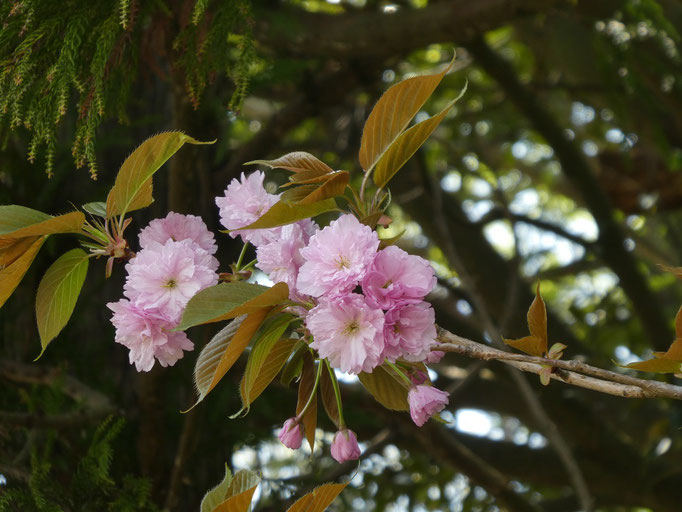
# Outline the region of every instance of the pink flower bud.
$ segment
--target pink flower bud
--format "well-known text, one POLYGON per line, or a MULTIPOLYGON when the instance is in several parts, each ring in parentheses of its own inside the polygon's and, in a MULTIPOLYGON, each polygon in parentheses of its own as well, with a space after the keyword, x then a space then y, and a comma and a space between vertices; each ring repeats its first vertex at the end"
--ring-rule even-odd
POLYGON ((413 373, 409 374, 409 377, 413 384, 418 385, 423 384, 427 379, 428 375, 424 372, 418 370, 413 373))
POLYGON ((417 385, 410 390, 408 394, 408 401, 410 409, 410 414, 414 422, 421 427, 434 414, 444 409, 445 405, 449 403, 448 393, 428 385, 417 385))
POLYGON ((356 435, 352 430, 346 429, 342 429, 337 432, 333 440, 331 447, 331 455, 337 462, 342 463, 351 460, 357 460, 360 456, 361 452, 358 443, 356 435))
POLYGON ((295 418, 291 418, 286 420, 278 437, 281 442, 287 447, 291 449, 299 449, 301 446, 304 434, 304 426, 295 418))

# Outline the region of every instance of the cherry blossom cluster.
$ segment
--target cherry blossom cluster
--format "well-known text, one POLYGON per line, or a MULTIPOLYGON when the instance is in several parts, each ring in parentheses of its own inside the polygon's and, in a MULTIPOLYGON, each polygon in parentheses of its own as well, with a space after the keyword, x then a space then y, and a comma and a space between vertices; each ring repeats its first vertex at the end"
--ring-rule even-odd
MULTIPOLYGON (((238 236, 256 246, 258 266, 274 282, 285 282, 289 286, 291 299, 301 303, 300 313, 311 338, 310 346, 334 368, 349 374, 370 373, 385 362, 433 362, 439 358, 432 350, 437 344, 434 309, 424 299, 437 282, 428 260, 409 254, 395 246, 381 247, 377 233, 350 214, 343 215, 322 230, 309 219, 281 227, 252 230, 237 229, 253 223, 280 199, 278 195, 268 193, 263 186, 264 176, 260 171, 230 183, 223 196, 216 199, 222 223, 234 238, 238 236)), ((429 417, 443 409, 449 400, 447 394, 423 382, 425 377, 416 382, 399 372, 411 385, 408 395, 411 416, 416 424, 423 425, 429 417)), ((332 456, 339 461, 358 459, 360 453, 356 435, 342 424, 332 444, 332 456)), ((289 448, 300 448, 304 434, 300 415, 286 421, 279 438, 289 448)))
POLYGON ((130 349, 129 359, 138 371, 150 371, 156 360, 163 366, 173 366, 183 355, 183 351, 193 351, 193 344, 183 331, 172 331, 179 323, 187 303, 198 291, 218 283, 218 262, 214 255, 217 249, 213 235, 199 217, 170 212, 166 218, 153 220, 139 235, 140 251, 126 265, 127 276, 124 291, 125 298, 107 305, 113 311, 112 322, 116 329, 115 341, 130 349))

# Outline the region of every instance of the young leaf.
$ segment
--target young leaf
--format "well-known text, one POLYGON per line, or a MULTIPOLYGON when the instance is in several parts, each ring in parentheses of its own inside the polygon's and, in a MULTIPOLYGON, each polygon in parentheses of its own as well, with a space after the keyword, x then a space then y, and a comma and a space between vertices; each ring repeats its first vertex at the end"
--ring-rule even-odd
POLYGON ((255 399, 251 394, 255 383, 260 375, 265 365, 272 357, 272 351, 275 345, 282 336, 289 325, 294 319, 293 315, 282 314, 273 317, 266 321, 260 329, 257 335, 252 349, 248 359, 245 371, 240 387, 240 392, 244 409, 248 409, 250 405, 255 399))
MULTIPOLYGON (((310 398, 313 391, 316 375, 315 363, 311 354, 308 350, 303 357, 303 364, 301 377, 299 385, 296 412, 297 416, 299 415, 310 398)), ((315 433, 317 422, 317 397, 313 396, 312 401, 302 418, 306 437, 312 451, 314 449, 315 433)))
POLYGON ((340 425, 338 405, 336 399, 332 382, 329 372, 323 371, 320 378, 319 389, 323 405, 328 417, 338 428, 340 425))
POLYGON ((373 179, 375 184, 381 188, 385 187, 392 178, 425 142, 442 121, 457 101, 464 91, 463 90, 459 97, 448 104, 440 113, 421 122, 412 127, 397 137, 393 143, 388 147, 376 163, 373 179))
POLYGON ((286 512, 323 512, 327 509, 340 493, 344 490, 348 483, 341 484, 327 483, 318 487, 295 502, 286 512))
POLYGON ((540 294, 540 286, 538 282, 536 290, 536 296, 530 307, 527 315, 527 319, 530 335, 516 340, 504 339, 505 343, 517 349, 534 356, 542 357, 547 351, 548 340, 547 335, 547 317, 545 304, 540 294))
POLYGON ((405 382, 398 376, 394 374, 393 370, 384 366, 378 366, 370 373, 360 373, 358 376, 360 381, 363 385, 378 402, 388 409, 399 411, 405 411, 410 409, 407 401, 408 389, 405 382))
POLYGON ((371 171, 387 149, 406 128, 411 120, 417 113, 428 99, 454 63, 454 58, 442 72, 432 75, 419 76, 404 80, 388 89, 377 102, 370 114, 364 126, 359 154, 359 162, 366 173, 371 171))
POLYGON ((82 205, 83 210, 92 215, 104 218, 106 218, 106 202, 93 202, 82 205))
POLYGON ((275 344, 254 381, 248 394, 245 388, 245 381, 243 378, 240 384, 240 392, 243 405, 247 407, 254 402, 273 380, 282 368, 296 345, 300 340, 293 338, 281 339, 275 344))
POLYGON ((43 236, 38 238, 35 238, 33 242, 20 257, 16 258, 12 263, 0 270, 0 309, 11 295, 29 268, 39 250, 47 237, 43 236))
POLYGON ((48 269, 39 284, 36 299, 36 316, 42 349, 38 358, 42 355, 50 342, 56 337, 66 324, 72 314, 86 276, 89 262, 86 252, 78 248, 67 252, 55 261, 48 269))
POLYGON ((343 193, 350 180, 350 173, 346 171, 336 171, 332 176, 321 185, 314 188, 314 190, 298 201, 298 204, 305 205, 315 204, 328 199, 343 195, 343 193))
POLYGON ((227 490, 225 501, 214 508, 213 512, 248 512, 256 488, 260 482, 260 477, 254 472, 247 470, 240 470, 234 476, 227 490))
POLYGON ((85 220, 83 212, 72 212, 55 217, 31 209, 13 205, 8 206, 0 206, 0 237, 4 239, 9 238, 15 239, 25 237, 38 236, 61 233, 80 233, 85 220))
POLYGON ((225 501, 226 494, 232 479, 232 475, 227 463, 225 466, 225 475, 222 481, 215 487, 206 493, 201 502, 200 508, 200 512, 212 512, 219 505, 225 501))
POLYGON ((215 335, 213 339, 206 345, 199 355, 195 368, 194 377, 195 383, 199 396, 193 407, 200 403, 217 384, 238 359, 248 345, 257 330, 269 312, 270 308, 262 308, 247 316, 237 318, 215 335))
POLYGON ((175 132, 171 131, 158 134, 144 141, 123 163, 118 173, 113 187, 110 191, 106 203, 106 214, 109 218, 145 207, 153 202, 152 190, 153 186, 152 177, 155 172, 186 143, 193 144, 211 144, 216 141, 206 142, 200 142, 181 132, 175 132))
POLYGON ((205 289, 196 294, 188 303, 181 320, 175 330, 184 330, 193 326, 227 320, 242 315, 252 313, 260 309, 278 305, 288 298, 289 291, 286 283, 280 282, 269 288, 260 285, 237 281, 237 282, 222 283, 205 289))
POLYGON ((300 151, 289 153, 275 160, 258 160, 247 162, 245 165, 257 164, 266 165, 272 168, 282 168, 297 173, 308 173, 309 177, 314 174, 321 176, 334 172, 333 169, 310 153, 300 151))
POLYGON ((656 373, 682 373, 682 363, 678 361, 675 361, 663 358, 655 358, 647 360, 628 364, 622 367, 640 371, 656 373))
POLYGON ((654 352, 654 358, 647 360, 628 364, 623 367, 637 370, 658 373, 682 373, 682 306, 678 311, 675 321, 675 328, 676 338, 669 348, 666 352, 654 352))
POLYGON ((28 250, 39 237, 24 237, 26 238, 12 239, 0 239, 0 270, 1 270, 13 263, 17 259, 28 250))
POLYGON ((331 198, 308 204, 304 204, 292 203, 282 200, 275 204, 256 221, 248 225, 237 229, 260 229, 276 227, 292 223, 307 218, 316 216, 323 213, 337 209, 336 203, 334 199, 331 198))

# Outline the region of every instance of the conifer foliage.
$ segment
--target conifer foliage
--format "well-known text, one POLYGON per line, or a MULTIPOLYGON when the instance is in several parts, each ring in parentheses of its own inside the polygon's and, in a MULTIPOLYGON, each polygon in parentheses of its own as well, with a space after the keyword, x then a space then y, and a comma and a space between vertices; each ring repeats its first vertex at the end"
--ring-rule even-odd
POLYGON ((97 177, 97 163, 95 153, 96 130, 105 119, 114 118, 123 124, 128 121, 126 110, 132 86, 138 78, 149 80, 149 73, 139 73, 141 69, 150 70, 162 80, 172 79, 183 83, 190 101, 197 107, 206 86, 222 74, 227 74, 235 86, 228 108, 236 109, 244 95, 248 82, 249 65, 254 57, 250 27, 250 4, 248 0, 232 0, 225 2, 198 0, 192 5, 166 7, 164 3, 133 0, 107 0, 95 2, 55 2, 51 0, 13 0, 0 3, 0 139, 5 144, 12 131, 22 127, 32 133, 27 153, 30 161, 43 159, 48 176, 52 173, 59 128, 67 118, 76 125, 70 147, 77 167, 87 166, 93 178, 97 177), (205 13, 212 2, 210 17, 205 13))

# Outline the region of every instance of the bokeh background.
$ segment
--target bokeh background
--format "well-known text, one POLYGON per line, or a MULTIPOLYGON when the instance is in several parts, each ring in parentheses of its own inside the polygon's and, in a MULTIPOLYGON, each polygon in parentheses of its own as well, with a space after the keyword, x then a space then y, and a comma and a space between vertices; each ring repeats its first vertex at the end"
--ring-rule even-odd
MULTIPOLYGON (((377 98, 391 85, 416 74, 439 70, 457 53, 455 65, 415 121, 436 113, 468 83, 467 92, 430 139, 393 180, 390 214, 394 221, 386 236, 405 230, 399 245, 432 261, 439 283, 431 298, 441 327, 478 341, 487 340, 475 303, 482 302, 507 338, 527 334, 525 315, 539 279, 548 308, 550 340, 567 344, 566 355, 610 370, 666 349, 674 337, 673 320, 682 300, 682 283, 660 265, 682 265, 682 6, 674 0, 287 0, 99 0, 95 1, 7 0, 0 7, 0 203, 24 205, 53 214, 90 201, 103 200, 123 159, 146 137, 173 128, 216 144, 183 148, 155 178, 155 204, 136 214, 128 232, 134 249, 139 228, 170 210, 200 215, 217 234, 224 269, 239 254, 239 244, 221 232, 214 200, 233 178, 255 169, 242 163, 303 149, 362 180, 357 155, 363 124, 377 98)), ((120 264, 106 281, 103 260, 92 266, 72 321, 41 358, 33 307, 38 280, 53 259, 76 244, 70 237, 52 237, 15 294, 0 311, 0 498, 11 490, 26 494, 26 510, 56 510, 49 505, 59 500, 63 510, 102 510, 117 500, 110 510, 197 510, 202 494, 221 479, 225 467, 258 469, 264 476, 255 511, 283 511, 292 498, 320 483, 356 476, 331 509, 338 511, 572 511, 584 509, 586 496, 598 511, 679 511, 682 507, 682 407, 673 401, 617 398, 527 376, 532 392, 568 446, 574 465, 567 468, 548 439, 548 428, 503 366, 449 354, 432 369, 436 385, 453 393, 442 424, 433 422, 420 431, 404 413, 385 412, 352 376, 342 378, 347 420, 362 440, 365 453, 360 465, 338 465, 328 456, 333 424, 321 418, 315 454, 282 448, 274 434, 295 408, 296 390, 277 383, 258 399, 247 417, 229 419, 239 408, 238 384, 245 361, 241 361, 201 405, 183 416, 194 397, 192 374, 196 355, 216 328, 195 328, 189 333, 197 348, 173 367, 139 375, 127 361, 127 349, 114 343, 106 303, 120 298, 125 271, 120 264), (75 470, 94 473, 110 457, 109 483, 91 492, 75 470), (101 442, 101 425, 110 414, 125 421, 110 442, 101 442), (577 493, 576 475, 587 484, 577 493)), ((267 174, 272 192, 287 178, 276 170, 267 174)))

